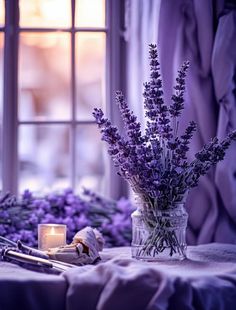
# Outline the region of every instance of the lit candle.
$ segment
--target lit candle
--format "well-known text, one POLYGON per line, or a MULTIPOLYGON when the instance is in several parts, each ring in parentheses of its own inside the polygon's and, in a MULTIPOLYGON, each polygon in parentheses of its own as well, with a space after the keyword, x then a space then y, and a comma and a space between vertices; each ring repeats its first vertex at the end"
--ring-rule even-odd
POLYGON ((52 224, 39 224, 38 227, 38 246, 40 250, 47 250, 50 248, 58 247, 66 244, 66 225, 52 224))

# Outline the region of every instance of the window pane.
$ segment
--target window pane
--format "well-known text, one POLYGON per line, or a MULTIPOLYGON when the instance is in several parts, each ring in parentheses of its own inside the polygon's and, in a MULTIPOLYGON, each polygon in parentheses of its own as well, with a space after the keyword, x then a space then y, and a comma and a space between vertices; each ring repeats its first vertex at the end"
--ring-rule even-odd
POLYGON ((5 11, 4 0, 0 0, 0 27, 4 25, 5 23, 5 11))
POLYGON ((71 111, 70 74, 70 35, 66 33, 22 33, 20 36, 19 65, 19 120, 69 120, 71 111))
POLYGON ((105 106, 105 43, 106 35, 103 33, 77 33, 76 36, 76 58, 77 88, 77 119, 91 119, 93 107, 100 107, 105 106))
POLYGON ((70 146, 69 131, 69 127, 65 125, 21 125, 19 128, 19 172, 20 192, 27 188, 41 193, 64 188, 70 186, 69 177, 69 150, 70 146))
MULTIPOLYGON (((3 117, 2 119, 3 113, 3 64, 3 56, 4 40, 3 33, 0 33, 0 124, 2 124, 2 123, 3 117)), ((0 125, 0 188, 2 188, 2 125, 0 125)))
POLYGON ((69 0, 20 0, 20 27, 40 27, 40 28, 44 27, 48 28, 53 27, 71 27, 71 1, 69 0))
POLYGON ((79 190, 83 187, 89 188, 100 192, 104 192, 104 162, 103 145, 100 138, 100 134, 96 126, 97 125, 79 125, 77 129, 77 143, 76 147, 77 153, 76 159, 77 163, 77 190, 79 190))
POLYGON ((75 21, 76 28, 77 27, 104 27, 105 25, 105 0, 76 0, 75 21))

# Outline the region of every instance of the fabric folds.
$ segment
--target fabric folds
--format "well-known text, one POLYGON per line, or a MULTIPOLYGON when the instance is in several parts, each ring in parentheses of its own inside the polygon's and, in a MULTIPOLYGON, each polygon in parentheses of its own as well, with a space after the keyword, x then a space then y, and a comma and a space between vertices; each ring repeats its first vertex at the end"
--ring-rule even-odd
POLYGON ((113 258, 108 261, 95 266, 82 267, 77 269, 69 271, 63 274, 69 284, 67 295, 67 310, 75 310, 79 309, 88 310, 118 310, 122 309, 137 310, 174 310, 178 309, 185 310, 233 310, 235 306, 236 290, 236 247, 228 245, 212 244, 189 248, 188 257, 187 261, 177 262, 172 262, 148 263, 140 262, 130 259, 130 248, 117 248, 115 252, 111 253, 113 258))

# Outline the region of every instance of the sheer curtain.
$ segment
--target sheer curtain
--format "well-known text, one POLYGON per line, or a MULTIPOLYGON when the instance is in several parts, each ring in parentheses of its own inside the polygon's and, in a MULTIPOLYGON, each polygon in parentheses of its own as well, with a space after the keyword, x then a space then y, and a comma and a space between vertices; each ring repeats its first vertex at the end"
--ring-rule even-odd
MULTIPOLYGON (((190 68, 187 79, 186 106, 180 125, 180 133, 191 119, 198 123, 198 130, 192 142, 189 160, 193 159, 196 152, 216 134, 222 139, 230 129, 236 129, 236 94, 235 90, 236 76, 236 13, 233 1, 213 0, 128 0, 128 29, 128 100, 132 108, 143 123, 144 115, 142 100, 142 83, 148 79, 148 43, 158 43, 165 101, 169 104, 177 70, 184 60, 190 60, 190 68)), ((187 203, 187 208, 189 212, 189 226, 187 238, 189 244, 205 243, 214 241, 236 243, 236 145, 232 145, 225 160, 212 169, 208 175, 201 178, 199 186, 191 191, 187 203)))

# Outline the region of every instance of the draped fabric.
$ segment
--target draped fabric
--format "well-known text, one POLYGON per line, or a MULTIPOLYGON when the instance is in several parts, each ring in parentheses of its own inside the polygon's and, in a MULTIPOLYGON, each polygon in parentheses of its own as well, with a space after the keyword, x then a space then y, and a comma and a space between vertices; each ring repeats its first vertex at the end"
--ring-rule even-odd
POLYGON ((69 270, 63 274, 68 284, 68 288, 66 298, 66 310, 73 310, 81 309, 86 310, 118 310, 122 309, 137 310, 207 310, 235 310, 236 286, 236 246, 225 244, 212 244, 204 245, 188 246, 188 259, 182 261, 166 262, 142 262, 130 259, 130 248, 120 248, 106 249, 101 255, 103 260, 104 253, 108 257, 108 261, 100 263, 96 266, 85 266, 69 270))
MULTIPOLYGON (((65 281, 62 275, 51 274, 47 274, 25 269, 17 265, 6 262, 0 261, 0 309, 3 310, 54 310, 65 310, 67 289, 68 289, 68 285, 65 281)), ((35 270, 42 271, 42 269, 35 267, 35 270)), ((31 266, 32 270, 33 266, 31 266)))
MULTIPOLYGON (((188 73, 185 109, 181 118, 179 132, 182 133, 189 121, 195 120, 199 128, 191 144, 191 149, 188 156, 190 161, 194 158, 194 154, 206 143, 215 136, 222 138, 231 130, 236 128, 236 93, 235 89, 236 77, 236 7, 222 0, 155 0, 151 1, 139 0, 129 0, 129 26, 128 61, 129 65, 128 76, 128 100, 132 108, 144 125, 144 116, 142 96, 142 83, 148 80, 148 43, 158 43, 165 103, 169 104, 177 71, 184 60, 190 60, 190 68, 188 73)), ((236 146, 234 143, 230 148, 224 161, 220 163, 205 176, 201 177, 198 187, 191 190, 187 202, 187 209, 189 213, 189 227, 187 235, 188 243, 193 244, 205 243, 214 241, 236 243, 236 146)))
POLYGON ((46 274, 26 269, 10 263, 0 261, 0 310, 111 310, 145 310, 231 310, 235 310, 236 290, 236 245, 212 243, 195 246, 189 246, 187 250, 187 259, 180 261, 144 262, 131 259, 131 249, 127 247, 105 249, 100 253, 101 259, 96 265, 89 265, 73 268, 59 275, 46 274))

